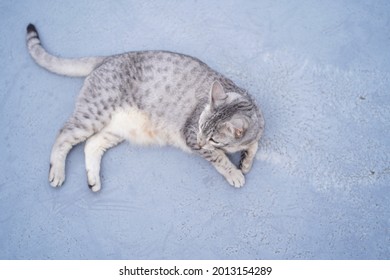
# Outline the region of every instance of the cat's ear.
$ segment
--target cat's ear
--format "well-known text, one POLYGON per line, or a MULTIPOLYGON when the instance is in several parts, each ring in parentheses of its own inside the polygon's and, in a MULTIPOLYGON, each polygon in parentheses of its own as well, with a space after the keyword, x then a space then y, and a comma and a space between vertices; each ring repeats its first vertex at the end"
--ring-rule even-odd
POLYGON ((227 97, 227 95, 224 90, 222 86, 218 81, 214 81, 211 87, 210 92, 210 100, 211 108, 215 108, 219 105, 224 102, 224 101, 227 97))
POLYGON ((235 139, 239 139, 243 137, 246 131, 247 127, 247 125, 245 121, 241 119, 233 119, 226 123, 227 128, 232 135, 233 135, 235 139))

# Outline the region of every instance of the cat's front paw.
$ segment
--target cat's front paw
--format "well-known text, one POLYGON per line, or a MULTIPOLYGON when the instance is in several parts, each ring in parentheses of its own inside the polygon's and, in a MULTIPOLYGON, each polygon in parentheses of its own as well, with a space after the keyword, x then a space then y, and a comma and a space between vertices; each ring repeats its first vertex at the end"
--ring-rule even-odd
POLYGON ((239 165, 239 169, 244 173, 242 174, 246 174, 251 170, 253 163, 253 157, 249 157, 248 155, 248 151, 244 151, 241 156, 241 160, 239 165))
POLYGON ((62 185, 65 179, 65 166, 61 164, 50 164, 49 179, 50 185, 54 187, 58 187, 62 185))
POLYGON ((237 169, 232 169, 225 177, 229 184, 237 188, 238 188, 242 187, 245 183, 245 178, 241 170, 237 169))
POLYGON ((251 169, 253 162, 245 159, 243 159, 240 163, 239 167, 243 174, 248 174, 251 169))

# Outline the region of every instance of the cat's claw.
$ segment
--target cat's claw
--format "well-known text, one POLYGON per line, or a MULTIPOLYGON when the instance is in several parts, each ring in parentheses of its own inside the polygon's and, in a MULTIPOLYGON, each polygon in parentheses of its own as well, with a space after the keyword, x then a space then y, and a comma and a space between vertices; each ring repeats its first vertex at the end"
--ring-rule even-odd
POLYGON ((50 167, 49 176, 49 181, 51 186, 54 187, 58 187, 62 185, 65 180, 65 167, 61 165, 52 165, 51 163, 50 167))
POLYGON ((242 172, 238 169, 234 169, 225 177, 229 183, 231 185, 237 188, 238 188, 242 187, 245 183, 245 178, 242 172))

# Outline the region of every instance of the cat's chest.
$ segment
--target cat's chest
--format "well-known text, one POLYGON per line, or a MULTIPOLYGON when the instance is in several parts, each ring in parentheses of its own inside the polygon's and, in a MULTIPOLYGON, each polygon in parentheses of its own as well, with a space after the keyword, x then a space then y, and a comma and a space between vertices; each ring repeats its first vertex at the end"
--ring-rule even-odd
POLYGON ((176 128, 171 123, 167 123, 163 120, 156 121, 151 119, 147 113, 134 108, 128 108, 128 109, 115 112, 108 127, 109 130, 119 135, 132 143, 140 145, 157 145, 161 146, 166 145, 170 145, 175 146, 184 150, 189 150, 180 132, 180 128, 176 128))

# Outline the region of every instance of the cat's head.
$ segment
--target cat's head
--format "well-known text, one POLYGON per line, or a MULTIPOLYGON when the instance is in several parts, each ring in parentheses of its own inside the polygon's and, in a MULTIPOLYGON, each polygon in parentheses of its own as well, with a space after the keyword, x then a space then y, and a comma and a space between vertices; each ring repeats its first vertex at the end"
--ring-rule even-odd
POLYGON ((221 149, 228 153, 232 153, 246 149, 253 141, 258 141, 262 131, 263 121, 261 116, 256 106, 249 96, 234 92, 225 92, 221 84, 217 80, 211 86, 208 103, 201 115, 199 121, 198 143, 200 147, 210 150, 217 149, 221 149))

